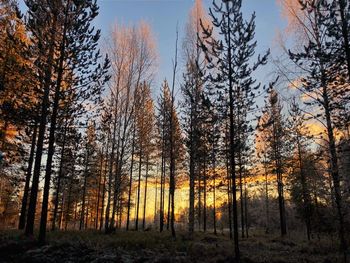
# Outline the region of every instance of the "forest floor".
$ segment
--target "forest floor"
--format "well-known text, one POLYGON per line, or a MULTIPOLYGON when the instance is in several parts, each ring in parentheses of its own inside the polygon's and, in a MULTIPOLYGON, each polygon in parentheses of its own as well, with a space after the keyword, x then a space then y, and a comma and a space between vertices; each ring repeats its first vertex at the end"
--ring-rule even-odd
MULTIPOLYGON (((35 241, 25 237, 19 231, 13 230, 0 231, 0 262, 31 262, 35 263, 68 262, 153 262, 234 262, 233 253, 233 243, 228 237, 221 234, 215 235, 207 233, 197 232, 191 241, 186 233, 178 233, 175 241, 168 232, 159 233, 154 231, 139 232, 131 231, 122 231, 107 235, 96 231, 66 231, 48 232, 47 245, 39 247, 35 241)), ((276 235, 267 236, 262 232, 256 231, 247 239, 241 239, 240 243, 242 258, 242 263, 332 263, 341 262, 341 258, 337 252, 337 242, 332 242, 330 238, 316 239, 309 242, 293 236, 282 238, 276 235)))

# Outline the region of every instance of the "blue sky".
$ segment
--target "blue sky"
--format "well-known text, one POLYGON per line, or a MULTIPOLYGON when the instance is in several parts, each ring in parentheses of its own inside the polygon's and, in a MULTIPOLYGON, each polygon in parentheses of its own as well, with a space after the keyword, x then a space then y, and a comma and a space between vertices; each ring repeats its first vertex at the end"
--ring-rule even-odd
MULTIPOLYGON (((101 9, 99 15, 96 19, 96 27, 100 29, 103 37, 108 37, 111 27, 115 22, 131 25, 136 23, 142 20, 147 22, 151 25, 157 44, 160 61, 159 65, 159 69, 154 82, 153 91, 156 95, 161 83, 166 77, 170 81, 172 78, 172 61, 174 56, 176 32, 177 23, 179 30, 179 47, 181 47, 182 36, 189 12, 194 3, 194 0, 96 0, 101 9)), ((258 45, 256 53, 263 53, 270 47, 272 55, 276 55, 277 51, 273 44, 277 30, 282 29, 285 25, 285 21, 281 18, 279 7, 275 0, 243 0, 243 14, 247 17, 256 11, 256 38, 258 45)), ((258 71, 255 76, 263 84, 268 84, 273 78, 273 66, 271 62, 258 71)), ((212 4, 212 0, 202 0, 207 11, 212 4)), ((178 84, 182 80, 181 65, 179 65, 177 80, 178 84)), ((19 1, 21 9, 25 10, 23 1, 19 1)))
MULTIPOLYGON (((189 11, 194 4, 194 0, 97 0, 100 7, 100 14, 97 19, 97 27, 101 29, 103 36, 108 36, 111 26, 116 22, 130 25, 141 20, 147 21, 152 27, 157 43, 160 59, 159 71, 156 77, 153 90, 158 90, 161 83, 164 78, 171 80, 172 76, 172 60, 174 56, 176 29, 177 22, 179 27, 179 37, 180 45, 185 24, 187 20, 189 11)), ((270 47, 274 53, 273 42, 277 30, 283 27, 284 22, 281 18, 279 8, 275 0, 243 0, 243 11, 244 15, 249 16, 254 10, 256 13, 256 38, 258 42, 257 53, 262 53, 270 47)), ((273 77, 270 74, 273 66, 269 65, 259 71, 256 76, 263 84, 267 84, 273 77)), ((207 9, 211 6, 212 0, 202 0, 207 9)), ((179 69, 178 82, 182 79, 181 69, 179 69)))

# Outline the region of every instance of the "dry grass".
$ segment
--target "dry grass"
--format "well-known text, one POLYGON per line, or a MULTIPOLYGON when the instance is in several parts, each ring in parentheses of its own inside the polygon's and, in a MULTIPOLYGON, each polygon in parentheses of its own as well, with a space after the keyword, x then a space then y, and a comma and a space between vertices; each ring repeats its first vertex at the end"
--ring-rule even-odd
MULTIPOLYGON (((78 262, 233 262, 233 243, 227 236, 196 232, 192 239, 185 233, 177 233, 177 239, 173 239, 168 231, 162 233, 151 231, 146 232, 122 231, 107 235, 96 231, 57 231, 48 233, 48 246, 39 248, 34 240, 28 240, 18 231, 2 231, 0 235, 0 257, 7 262, 21 262, 25 261, 36 262, 61 262, 65 261, 78 262)), ((342 262, 337 250, 338 245, 330 238, 325 238, 308 242, 299 235, 282 238, 275 235, 266 235, 260 231, 256 231, 247 239, 241 239, 242 262, 251 263, 338 263, 342 262)))

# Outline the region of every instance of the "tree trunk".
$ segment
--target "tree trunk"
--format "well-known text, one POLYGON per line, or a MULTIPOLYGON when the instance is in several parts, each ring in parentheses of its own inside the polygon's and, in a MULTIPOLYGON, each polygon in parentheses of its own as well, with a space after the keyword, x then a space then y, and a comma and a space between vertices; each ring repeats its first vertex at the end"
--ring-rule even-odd
POLYGON ((66 119, 65 123, 63 140, 63 144, 61 150, 61 157, 59 170, 58 177, 56 192, 54 207, 53 218, 52 222, 52 226, 51 230, 53 231, 55 230, 55 226, 57 214, 59 199, 60 188, 61 186, 62 172, 64 160, 64 155, 66 139, 66 134, 67 130, 68 120, 66 119))
MULTIPOLYGON (((215 236, 217 234, 216 223, 216 168, 215 143, 215 138, 213 138, 212 151, 212 160, 213 178, 213 182, 214 186, 213 187, 213 216, 214 232, 215 236)), ((213 135, 215 135, 215 128, 213 125, 213 135)))
MULTIPOLYGON (((101 209, 100 220, 99 225, 99 229, 101 232, 103 225, 104 213, 105 197, 106 189, 107 173, 107 165, 105 165, 105 169, 103 181, 102 192, 101 209)), ((108 150, 106 155, 107 157, 108 155, 108 150)), ((107 163, 107 159, 105 162, 107 163)))
POLYGON ((52 165, 53 157, 55 149, 55 139, 56 125, 59 105, 61 85, 64 71, 63 65, 65 57, 66 37, 66 33, 68 10, 67 6, 65 12, 65 17, 62 42, 61 41, 60 49, 59 66, 57 70, 58 71, 54 97, 54 102, 51 117, 51 123, 49 135, 49 141, 47 158, 45 175, 44 190, 41 216, 39 236, 39 243, 45 243, 46 235, 47 217, 50 186, 52 170, 52 165))
POLYGON ((201 217, 202 219, 201 212, 201 179, 202 181, 201 176, 202 178, 201 173, 199 170, 198 175, 198 229, 201 230, 201 217))
POLYGON ((206 162, 206 155, 204 158, 204 163, 203 180, 204 193, 203 200, 204 198, 203 207, 203 231, 206 232, 207 224, 207 203, 206 205, 207 199, 207 185, 206 162))
MULTIPOLYGON (((238 235, 238 230, 237 209, 236 185, 236 172, 235 153, 236 151, 235 146, 235 142, 234 135, 235 137, 234 120, 234 111, 233 107, 234 103, 233 84, 232 75, 233 71, 232 71, 231 38, 231 28, 232 27, 228 26, 228 33, 227 31, 228 39, 228 48, 229 74, 229 121, 230 143, 230 168, 232 184, 233 206, 233 228, 234 244, 235 258, 237 262, 240 262, 240 255, 238 235)), ((228 20, 228 25, 230 25, 230 16, 229 12, 227 16, 228 20)))
MULTIPOLYGON (((87 230, 89 225, 88 218, 89 220, 89 214, 90 210, 89 212, 90 199, 88 195, 87 197, 87 202, 85 216, 85 221, 83 220, 84 225, 84 229, 87 230)), ((84 219, 84 215, 83 213, 83 217, 84 219)), ((84 211, 83 208, 82 211, 84 211)), ((85 192, 86 194, 86 189, 85 192)), ((84 196, 83 199, 84 201, 84 196)))
POLYGON ((238 151, 239 163, 239 176, 240 194, 240 204, 241 222, 241 232, 242 238, 245 238, 245 225, 244 212, 244 208, 243 191, 243 184, 242 180, 243 166, 242 162, 241 151, 242 150, 241 147, 238 151))
MULTIPOLYGON (((112 178, 113 170, 114 158, 116 142, 115 143, 116 138, 117 128, 117 123, 119 99, 119 84, 120 78, 118 78, 117 85, 117 91, 115 96, 114 115, 113 127, 112 146, 110 160, 109 166, 108 187, 108 194, 106 211, 105 222, 105 234, 110 233, 111 229, 109 220, 110 214, 111 197, 112 193, 112 178)), ((111 221, 113 220, 114 214, 113 212, 111 221)))
POLYGON ((172 237, 175 239, 176 238, 175 227, 174 225, 175 221, 174 206, 175 184, 175 157, 174 150, 175 146, 174 137, 174 118, 175 114, 174 109, 174 102, 175 98, 174 97, 175 81, 176 77, 177 61, 177 49, 178 35, 178 31, 176 31, 176 36, 175 55, 173 71, 173 77, 171 95, 171 108, 169 128, 170 128, 170 181, 169 192, 171 199, 171 219, 170 217, 171 223, 170 221, 172 237))
POLYGON ((310 210, 310 199, 307 188, 306 182, 306 178, 303 166, 302 152, 299 137, 299 135, 297 135, 297 142, 296 140, 298 152, 298 157, 300 173, 300 177, 302 189, 303 201, 303 205, 305 213, 305 221, 307 233, 307 237, 310 242, 311 238, 311 224, 310 215, 311 217, 310 210))
POLYGON ((165 141, 165 118, 166 114, 165 109, 165 100, 164 98, 163 109, 163 114, 162 133, 162 140, 161 159, 161 178, 160 185, 161 183, 160 194, 161 194, 160 199, 160 232, 162 232, 164 227, 164 214, 165 188, 165 141))
POLYGON ((138 230, 138 225, 139 213, 140 195, 141 174, 142 168, 142 145, 140 145, 139 162, 139 168, 138 182, 137 197, 136 218, 135 225, 135 229, 138 230))
MULTIPOLYGON (((229 234, 231 241, 233 237, 232 220, 232 209, 231 211, 232 205, 231 186, 230 168, 229 165, 229 156, 228 151, 229 153, 227 138, 225 138, 225 142, 226 162, 226 166, 227 184, 227 193, 228 211, 229 230, 229 234)), ((226 131, 228 130, 227 123, 226 125, 226 131)), ((225 132, 226 134, 228 133, 226 132, 225 132)))
POLYGON ((49 96, 51 83, 53 63, 55 47, 55 44, 57 16, 54 14, 50 41, 49 46, 49 50, 47 62, 47 66, 45 67, 44 88, 44 94, 42 99, 41 108, 40 120, 37 144, 32 185, 28 210, 27 221, 25 229, 25 234, 28 236, 33 236, 36 207, 39 182, 43 149, 44 142, 46 129, 48 111, 49 109, 49 96))
MULTIPOLYGON (((175 192, 175 176, 173 175, 170 179, 171 197, 171 215, 170 222, 172 237, 174 238, 176 237, 175 228, 175 196, 174 198, 175 192)), ((175 170, 175 164, 173 169, 175 170)))
POLYGON ((101 186, 101 185, 103 170, 103 149, 102 147, 101 157, 100 170, 98 182, 98 189, 97 196, 96 211, 95 228, 97 231, 98 227, 99 218, 100 204, 101 186))
POLYGON ((35 150, 37 134, 37 128, 38 124, 36 120, 35 122, 32 137, 31 148, 28 162, 28 166, 26 176, 24 191, 21 205, 21 209, 19 221, 19 230, 24 229, 25 225, 25 221, 27 208, 29 191, 29 187, 32 173, 32 169, 33 165, 35 150))
POLYGON ((170 187, 171 189, 170 182, 170 175, 169 178, 169 182, 168 195, 168 199, 167 214, 167 230, 171 229, 170 228, 170 222, 171 206, 171 191, 170 187))
MULTIPOLYGON (((65 215, 65 230, 67 230, 69 215, 69 213, 71 205, 71 201, 73 185, 73 181, 75 172, 75 155, 74 158, 74 162, 72 166, 71 175, 69 181, 69 190, 68 194, 67 207, 65 215)), ((75 148, 77 149, 77 145, 75 148)))
POLYGON ((104 175, 103 185, 102 194, 101 215, 100 219, 100 223, 99 230, 101 231, 103 226, 103 222, 104 216, 103 218, 104 212, 105 197, 106 189, 106 185, 108 169, 108 153, 109 145, 110 141, 109 134, 108 134, 106 150, 106 155, 104 175))
POLYGON ((60 212, 58 225, 59 229, 62 229, 62 220, 64 207, 65 199, 65 192, 63 192, 61 202, 61 208, 60 212))
POLYGON ((129 184, 128 195, 127 213, 127 221, 126 230, 129 230, 130 216, 131 201, 132 187, 132 182, 134 159, 135 138, 135 126, 133 129, 132 144, 131 155, 130 172, 129 184))
POLYGON ((246 180, 247 174, 245 174, 244 179, 244 188, 245 186, 244 193, 244 197, 245 213, 245 224, 246 234, 246 238, 248 238, 249 237, 248 232, 248 195, 247 184, 246 180))
POLYGON ((163 141, 162 145, 161 162, 161 171, 160 190, 160 213, 159 220, 160 218, 160 232, 162 232, 164 227, 164 191, 165 185, 164 187, 165 173, 165 169, 164 150, 164 138, 163 141))
POLYGON ((324 109, 326 117, 327 130, 329 145, 330 158, 331 172, 333 181, 334 191, 335 200, 339 223, 339 236, 341 245, 341 249, 344 254, 344 262, 347 262, 347 244, 345 236, 344 218, 342 206, 342 198, 341 194, 339 173, 337 152, 336 151, 336 147, 333 128, 329 103, 329 99, 326 86, 325 81, 323 81, 323 87, 324 109))
POLYGON ((68 194, 67 206, 65 214, 65 220, 64 218, 65 224, 65 230, 67 230, 69 218, 69 214, 71 203, 72 187, 73 185, 72 180, 70 180, 68 194))
POLYGON ((144 231, 145 229, 146 212, 147 196, 147 191, 148 175, 148 171, 149 163, 148 163, 149 161, 147 156, 146 161, 146 167, 145 184, 144 200, 143 215, 143 223, 142 227, 144 231))
POLYGON ((84 226, 85 210, 85 202, 86 196, 87 180, 88 162, 89 159, 88 146, 86 146, 86 154, 85 161, 84 178, 83 190, 82 199, 82 205, 81 210, 80 221, 79 230, 82 230, 84 226))
POLYGON ((280 225, 281 235, 282 237, 286 235, 287 234, 286 227, 286 222, 285 209, 284 198, 283 181, 282 166, 281 159, 281 155, 278 146, 281 142, 279 137, 277 135, 276 125, 274 119, 272 123, 273 133, 273 141, 274 147, 273 145, 275 165, 277 181, 278 197, 279 210, 280 220, 280 225))
POLYGON ((213 191, 213 220, 214 228, 214 232, 215 236, 217 234, 216 223, 216 187, 215 170, 215 165, 214 167, 214 180, 213 184, 214 182, 213 191))
POLYGON ((74 220, 73 229, 75 230, 76 223, 77 219, 77 213, 78 203, 79 202, 75 201, 74 216, 74 220))
MULTIPOLYGON (((117 110, 115 107, 115 118, 113 126, 112 146, 109 163, 109 169, 108 174, 109 172, 108 181, 108 191, 107 202, 105 220, 105 232, 106 234, 110 232, 109 226, 110 208, 111 203, 112 187, 112 178, 113 170, 114 158, 115 144, 116 132, 117 114, 117 110)), ((117 105, 114 106, 117 107, 117 105)))
POLYGON ((265 180, 265 200, 266 218, 266 222, 265 233, 268 234, 269 232, 269 201, 268 184, 268 173, 267 169, 266 156, 265 158, 264 166, 265 180))
POLYGON ((157 163, 157 167, 155 182, 155 202, 154 217, 154 224, 156 228, 157 212, 157 204, 158 198, 157 200, 158 196, 158 183, 157 179, 158 171, 158 165, 157 163))
POLYGON ((189 232, 191 237, 194 231, 194 227, 195 213, 194 215, 195 209, 194 205, 195 191, 195 171, 194 167, 193 148, 193 143, 191 138, 190 155, 190 161, 189 159, 190 165, 189 163, 190 169, 190 176, 189 174, 190 180, 190 190, 189 188, 190 193, 189 207, 189 232))
POLYGON ((121 164, 120 160, 121 156, 120 147, 121 137, 120 139, 121 121, 121 116, 119 117, 118 126, 118 140, 116 150, 117 148, 116 165, 114 180, 114 185, 113 200, 112 215, 109 227, 110 231, 114 230, 117 225, 114 227, 116 216, 116 215, 118 208, 117 208, 119 192, 119 184, 120 174, 121 164))

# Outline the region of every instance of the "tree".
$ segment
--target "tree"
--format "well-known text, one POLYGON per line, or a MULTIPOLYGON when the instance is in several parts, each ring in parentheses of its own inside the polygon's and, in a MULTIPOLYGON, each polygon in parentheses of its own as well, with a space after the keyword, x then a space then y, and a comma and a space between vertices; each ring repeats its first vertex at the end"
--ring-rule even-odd
MULTIPOLYGON (((112 107, 111 144, 108 184, 108 193, 106 213, 106 222, 105 229, 107 233, 114 228, 114 222, 115 214, 122 209, 121 202, 123 194, 121 190, 125 188, 123 175, 125 171, 125 164, 129 158, 128 149, 134 140, 135 122, 135 117, 137 106, 136 95, 145 83, 148 85, 152 81, 157 61, 157 56, 152 32, 148 24, 142 23, 136 26, 128 27, 115 25, 112 34, 112 38, 108 43, 107 49, 112 61, 112 78, 109 84, 111 89, 111 100, 108 107, 112 107), (114 178, 113 177, 113 166, 115 163, 114 178), (110 207, 112 200, 112 210, 110 213, 110 207), (113 201, 111 196, 113 193, 113 201)), ((127 204, 128 208, 127 217, 127 229, 130 221, 131 191, 133 171, 134 150, 131 155, 132 163, 129 182, 129 192, 127 204)), ((119 222, 121 219, 121 213, 120 213, 119 222)))
POLYGON ((184 76, 185 82, 182 87, 182 91, 184 99, 182 103, 183 104, 184 118, 184 130, 187 135, 185 141, 188 150, 189 158, 189 169, 190 191, 189 220, 189 232, 193 234, 194 228, 194 223, 195 215, 194 211, 195 199, 195 179, 200 180, 199 176, 200 170, 200 161, 202 144, 203 138, 202 126, 201 113, 201 108, 203 93, 202 86, 198 85, 198 81, 196 81, 191 72, 188 65, 188 70, 184 76))
POLYGON ((92 190, 92 186, 97 186, 96 182, 96 178, 98 175, 98 169, 97 171, 98 163, 97 153, 96 136, 96 131, 94 125, 95 124, 91 122, 87 124, 87 129, 83 144, 86 147, 82 153, 82 164, 83 168, 81 176, 83 182, 82 187, 82 195, 81 199, 82 199, 80 215, 80 221, 79 230, 86 229, 88 225, 88 212, 90 209, 90 202, 86 203, 91 197, 90 192, 92 190))
MULTIPOLYGON (((27 26, 31 33, 33 44, 38 55, 38 83, 42 85, 44 94, 42 98, 36 155, 31 193, 26 228, 26 234, 32 235, 37 197, 38 183, 47 119, 50 115, 50 128, 45 176, 44 190, 39 237, 41 243, 45 242, 50 184, 54 151, 56 126, 60 101, 67 96, 73 96, 73 101, 82 103, 95 102, 101 93, 103 84, 108 78, 106 74, 109 65, 107 57, 103 64, 99 64, 100 55, 96 48, 99 37, 99 31, 90 30, 90 22, 97 16, 98 8, 95 2, 78 3, 69 1, 65 3, 59 2, 41 3, 26 1, 28 9, 28 19, 27 26), (51 89, 53 93, 53 102, 50 96, 51 89), (63 82, 68 86, 63 89, 63 82), (48 111, 52 104, 52 112, 48 111), (79 44, 75 40, 79 38, 79 44)), ((82 115, 86 110, 81 106, 78 110, 82 115)))
POLYGON ((159 135, 158 140, 160 141, 161 149, 160 148, 161 156, 161 169, 160 192, 160 213, 159 211, 160 219, 160 232, 163 232, 164 222, 165 195, 165 185, 166 177, 165 179, 166 171, 166 163, 168 158, 169 146, 168 142, 169 134, 169 116, 170 98, 170 92, 167 80, 165 80, 163 81, 161 93, 158 99, 158 108, 157 123, 159 135))
POLYGON ((283 236, 287 235, 284 190, 284 185, 283 174, 285 174, 287 155, 287 136, 284 118, 282 114, 282 106, 277 92, 272 88, 270 91, 269 98, 265 107, 265 113, 263 116, 260 124, 261 128, 265 134, 266 152, 267 161, 272 171, 276 176, 277 182, 278 198, 281 234, 283 236))
POLYGON ((47 120, 49 105, 49 96, 53 71, 53 64, 56 39, 56 31, 58 28, 58 13, 55 6, 48 7, 47 4, 42 1, 39 3, 29 0, 25 2, 28 8, 28 18, 27 27, 33 36, 32 40, 37 50, 39 59, 38 64, 39 78, 38 82, 42 88, 43 92, 41 99, 41 105, 39 125, 33 176, 26 226, 25 231, 26 235, 33 235, 35 215, 39 182, 40 170, 47 120))
POLYGON ((348 1, 342 0, 337 0, 328 5, 326 9, 330 16, 331 22, 327 25, 329 29, 327 33, 333 41, 333 45, 337 48, 336 56, 337 60, 341 61, 341 64, 346 65, 346 67, 339 67, 339 73, 343 73, 346 77, 348 83, 350 80, 350 49, 349 26, 350 28, 349 20, 350 12, 349 5, 348 1))
MULTIPOLYGON (((0 41, 1 45, 0 52, 0 101, 1 105, 0 110, 1 115, 0 120, 1 125, 0 144, 2 151, 6 151, 6 144, 11 147, 10 143, 6 139, 7 131, 9 128, 21 130, 28 125, 32 130, 35 125, 33 124, 37 105, 36 101, 37 96, 34 84, 36 80, 34 74, 34 68, 31 49, 32 44, 27 34, 26 28, 16 2, 12 0, 2 0, 0 3, 0 23, 1 27, 0 34, 0 41)), ((8 151, 8 157, 11 158, 11 151, 8 151)))
POLYGON ((303 15, 308 18, 309 24, 309 29, 306 34, 308 40, 303 51, 289 51, 289 57, 295 64, 300 65, 305 69, 305 74, 300 80, 301 85, 297 88, 309 97, 308 105, 315 106, 316 112, 313 116, 316 120, 320 120, 322 124, 326 127, 326 133, 328 138, 332 180, 333 180, 334 194, 339 224, 338 225, 338 232, 342 250, 344 254, 344 261, 346 261, 347 245, 345 234, 345 226, 344 221, 342 196, 340 188, 340 183, 338 158, 334 128, 335 124, 333 119, 335 112, 338 108, 339 104, 342 104, 343 98, 348 96, 349 92, 348 85, 344 86, 338 86, 338 79, 341 78, 339 69, 342 63, 339 59, 334 59, 335 55, 333 46, 338 44, 336 40, 328 37, 323 37, 329 30, 333 18, 329 11, 331 4, 326 1, 300 1, 300 9, 303 10, 303 15))
MULTIPOLYGON (((162 232, 164 228, 165 202, 165 194, 167 178, 166 175, 169 170, 169 185, 168 189, 169 193, 168 198, 168 219, 169 227, 173 227, 175 219, 174 210, 175 204, 173 204, 176 185, 177 171, 180 167, 183 161, 184 152, 183 145, 182 133, 179 120, 174 106, 172 102, 171 93, 170 89, 166 80, 162 84, 162 92, 158 99, 158 111, 156 125, 157 123, 159 135, 158 140, 160 140, 161 169, 160 192, 160 206, 159 210, 160 220, 160 232, 162 232), (173 178, 171 184, 170 183, 171 143, 171 136, 173 136, 173 156, 172 154, 173 162, 173 169, 172 173, 173 178), (173 125, 169 125, 172 121, 173 125), (171 126, 173 130, 171 133, 171 126)), ((176 229, 172 229, 172 233, 173 235, 176 229)))
MULTIPOLYGON (((0 134, 0 151, 6 155, 6 164, 17 164, 28 161, 23 194, 19 224, 19 229, 24 229, 25 223, 29 188, 32 172, 32 166, 35 150, 35 144, 37 132, 37 119, 36 117, 38 105, 37 100, 37 91, 34 85, 36 81, 34 73, 33 52, 31 52, 31 42, 29 38, 16 1, 0 0, 0 24, 1 28, 0 33, 0 103, 0 123, 1 127, 0 134), (28 143, 30 150, 26 150, 28 143)), ((15 175, 9 171, 7 165, 4 165, 1 174, 2 179, 5 184, 15 185, 20 183, 22 179, 19 172, 15 175)))
POLYGON ((312 239, 311 238, 311 223, 312 209, 309 180, 308 175, 309 174, 306 169, 308 162, 312 161, 312 155, 308 154, 307 144, 309 145, 310 136, 308 133, 307 127, 305 125, 305 121, 306 119, 305 114, 303 114, 295 100, 293 100, 290 106, 290 112, 289 110, 290 117, 288 131, 289 129, 289 138, 294 148, 294 155, 293 162, 297 166, 293 169, 294 181, 292 192, 292 197, 300 204, 299 212, 302 216, 304 220, 306 225, 307 235, 308 240, 312 239))
POLYGON ((99 64, 100 55, 97 49, 97 45, 100 35, 100 30, 94 31, 90 24, 98 13, 98 7, 96 2, 76 3, 68 1, 66 4, 56 6, 58 14, 64 16, 59 22, 59 32, 63 32, 58 39, 58 47, 59 55, 55 67, 57 75, 55 85, 51 117, 48 148, 48 153, 45 174, 44 192, 39 237, 39 242, 45 242, 46 227, 47 223, 48 203, 50 184, 52 169, 52 161, 55 149, 54 150, 56 125, 61 92, 62 81, 64 81, 64 70, 70 70, 75 75, 72 79, 68 78, 73 89, 77 89, 76 95, 82 101, 86 102, 98 103, 104 83, 110 78, 106 75, 109 65, 107 56, 103 64, 99 64), (79 38, 79 45, 74 41, 79 38), (69 62, 64 66, 65 60, 69 62), (87 65, 92 68, 86 69, 87 65), (75 10, 71 14, 70 10, 75 10))
POLYGON ((208 128, 207 140, 209 153, 209 161, 210 165, 211 173, 209 178, 211 182, 211 186, 210 187, 213 192, 213 218, 214 234, 217 235, 216 212, 216 190, 217 186, 216 181, 218 177, 217 166, 220 149, 219 141, 220 139, 220 129, 221 127, 219 123, 219 119, 220 117, 216 109, 212 103, 208 98, 203 98, 203 106, 206 110, 204 111, 208 117, 206 121, 208 128))
POLYGON ((170 222, 172 237, 176 238, 174 222, 175 224, 175 192, 176 184, 175 180, 176 164, 176 158, 175 149, 176 145, 175 136, 176 129, 179 125, 175 109, 175 88, 176 74, 178 62, 178 29, 176 32, 175 50, 175 54, 173 62, 173 73, 172 84, 170 94, 171 99, 170 110, 169 130, 170 132, 169 140, 170 154, 169 158, 170 160, 169 188, 169 198, 171 205, 170 212, 171 210, 170 222))
POLYGON ((200 111, 202 95, 205 82, 202 71, 205 66, 205 56, 202 50, 199 46, 199 38, 203 37, 202 31, 200 29, 200 21, 205 24, 209 24, 209 21, 204 11, 201 0, 196 0, 195 3, 190 12, 187 24, 185 29, 186 33, 183 43, 183 50, 186 66, 186 71, 184 75, 184 83, 181 87, 184 99, 183 98, 182 107, 185 114, 184 119, 184 130, 187 134, 186 143, 189 155, 189 179, 190 183, 189 210, 189 227, 188 229, 191 235, 194 230, 195 212, 194 214, 195 202, 195 181, 197 177, 199 181, 199 170, 200 166, 199 161, 199 151, 201 143, 200 120, 200 111))
POLYGON ((149 167, 149 163, 151 156, 153 148, 152 141, 153 134, 154 112, 153 101, 151 97, 151 93, 150 86, 145 83, 143 83, 141 87, 137 90, 136 98, 136 102, 138 106, 135 112, 136 143, 136 150, 139 155, 138 181, 136 209, 136 220, 135 227, 138 231, 139 211, 140 199, 141 181, 142 163, 146 164, 145 186, 144 191, 145 191, 143 213, 143 223, 142 228, 145 229, 145 217, 147 197, 147 187, 149 167))
MULTIPOLYGON (((238 235, 237 204, 236 190, 237 142, 235 136, 237 129, 237 123, 235 120, 236 111, 239 107, 239 103, 235 98, 241 94, 246 94, 250 97, 254 97, 254 92, 251 91, 255 82, 251 76, 258 66, 265 64, 269 51, 262 57, 258 56, 258 61, 251 65, 250 60, 255 51, 256 43, 254 40, 255 22, 255 15, 254 13, 248 21, 244 20, 241 10, 242 1, 238 0, 231 0, 218 4, 213 0, 213 9, 210 9, 210 15, 212 19, 213 28, 205 27, 202 23, 202 28, 204 35, 204 40, 201 44, 201 48, 205 51, 208 62, 208 70, 217 68, 218 70, 208 75, 216 85, 217 89, 222 91, 226 95, 221 98, 228 98, 226 104, 228 109, 229 127, 230 170, 232 183, 233 209, 234 237, 235 257, 238 262, 240 258, 238 235), (213 38, 214 27, 223 37, 223 39, 217 40, 213 38), (252 92, 253 96, 249 96, 252 92)), ((250 101, 248 98, 244 102, 250 101)))

